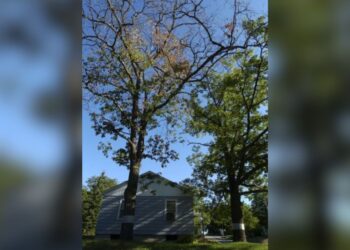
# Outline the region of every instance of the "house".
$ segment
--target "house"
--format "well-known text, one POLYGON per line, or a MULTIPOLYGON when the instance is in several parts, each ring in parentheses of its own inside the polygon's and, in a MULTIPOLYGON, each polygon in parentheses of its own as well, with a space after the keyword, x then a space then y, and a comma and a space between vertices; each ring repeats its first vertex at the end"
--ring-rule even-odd
MULTIPOLYGON (((173 240, 185 237, 192 236, 194 232, 193 198, 191 194, 184 192, 180 185, 150 171, 140 175, 136 199, 136 203, 134 229, 134 240, 173 240)), ((121 227, 121 220, 123 213, 124 192, 127 186, 126 181, 106 191, 104 194, 102 203, 96 226, 96 236, 100 237, 119 238, 121 227)))

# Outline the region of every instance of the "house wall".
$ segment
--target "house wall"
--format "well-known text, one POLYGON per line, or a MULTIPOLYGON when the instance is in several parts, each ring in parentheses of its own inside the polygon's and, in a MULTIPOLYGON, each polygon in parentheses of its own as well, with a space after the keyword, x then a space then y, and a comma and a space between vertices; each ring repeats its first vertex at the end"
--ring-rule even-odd
MULTIPOLYGON (((140 235, 192 235, 194 230, 193 219, 193 198, 190 196, 169 196, 148 195, 144 196, 137 196, 136 203, 134 233, 135 236, 140 235), (166 200, 177 200, 177 213, 176 220, 172 222, 167 221, 165 212, 166 200)), ((103 235, 120 234, 121 220, 117 218, 121 199, 124 198, 121 196, 104 196, 96 228, 96 234, 103 235)))
POLYGON ((117 217, 120 204, 120 200, 124 197, 120 196, 104 196, 99 214, 96 226, 96 235, 104 235, 119 234, 120 232, 120 225, 119 221, 117 217))
POLYGON ((134 231, 135 235, 145 235, 149 234, 156 235, 193 235, 193 220, 192 197, 178 196, 141 196, 137 198, 135 217, 135 222, 134 231), (165 208, 166 204, 166 200, 177 200, 177 211, 176 220, 172 222, 166 220, 165 208))

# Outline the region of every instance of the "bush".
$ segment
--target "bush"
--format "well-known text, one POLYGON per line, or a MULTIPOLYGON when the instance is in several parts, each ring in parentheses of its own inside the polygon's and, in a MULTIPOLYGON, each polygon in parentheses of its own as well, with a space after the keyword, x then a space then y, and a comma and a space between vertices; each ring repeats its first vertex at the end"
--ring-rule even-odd
POLYGON ((183 236, 179 236, 177 240, 177 243, 193 243, 194 240, 194 236, 190 235, 181 235, 183 236))

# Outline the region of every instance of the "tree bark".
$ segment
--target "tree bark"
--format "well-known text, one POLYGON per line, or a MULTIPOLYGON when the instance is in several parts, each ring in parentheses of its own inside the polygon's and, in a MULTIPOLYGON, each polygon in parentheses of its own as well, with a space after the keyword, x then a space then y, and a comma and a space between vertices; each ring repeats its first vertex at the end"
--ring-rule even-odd
POLYGON ((230 197, 231 213, 232 223, 233 241, 241 241, 245 242, 246 241, 246 237, 244 224, 242 208, 242 204, 240 198, 241 198, 239 192, 239 187, 234 181, 230 181, 230 197))
POLYGON ((124 193, 124 215, 122 216, 122 220, 120 236, 121 240, 129 241, 133 240, 133 234, 134 222, 135 210, 136 196, 138 184, 139 173, 141 162, 142 153, 140 150, 140 140, 144 140, 143 138, 138 140, 137 135, 138 127, 137 120, 139 113, 139 108, 138 104, 140 95, 140 87, 141 81, 138 76, 136 83, 136 91, 132 93, 132 108, 130 134, 130 139, 128 147, 129 153, 129 162, 130 162, 128 182, 127 187, 124 193))
POLYGON ((135 209, 136 197, 138 182, 140 165, 140 161, 135 161, 137 162, 131 163, 131 165, 128 180, 128 184, 126 189, 124 193, 124 212, 125 210, 123 217, 122 216, 121 232, 120 236, 121 240, 129 241, 133 240, 134 219, 135 213, 135 209))
POLYGON ((230 157, 229 149, 224 149, 224 162, 227 173, 229 186, 230 199, 231 215, 232 225, 233 241, 240 241, 245 242, 246 240, 245 228, 244 223, 242 207, 241 199, 241 195, 239 191, 239 180, 238 180, 233 167, 231 163, 235 161, 230 157))
MULTIPOLYGON (((139 132, 137 145, 135 148, 135 144, 131 144, 129 149, 130 153, 130 168, 127 187, 124 194, 124 203, 125 207, 124 210, 125 212, 122 218, 121 233, 121 239, 127 241, 133 240, 133 232, 135 211, 136 201, 136 197, 138 185, 139 174, 144 148, 144 138, 145 138, 147 122, 142 121, 141 127, 141 131, 139 132)), ((137 136, 133 136, 134 139, 137 136)))

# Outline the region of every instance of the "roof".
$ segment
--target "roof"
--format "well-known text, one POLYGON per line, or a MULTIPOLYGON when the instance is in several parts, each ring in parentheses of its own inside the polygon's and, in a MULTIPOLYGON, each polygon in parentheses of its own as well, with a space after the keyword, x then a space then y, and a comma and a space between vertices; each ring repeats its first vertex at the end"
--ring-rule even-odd
MULTIPOLYGON (((151 171, 147 171, 139 176, 139 181, 143 179, 153 179, 157 178, 161 179, 167 183, 171 186, 176 187, 181 189, 182 187, 181 185, 175 182, 171 181, 168 179, 164 177, 159 174, 155 173, 151 171)), ((108 193, 111 191, 116 190, 122 187, 127 184, 128 181, 125 181, 121 183, 104 191, 104 194, 108 193)))

